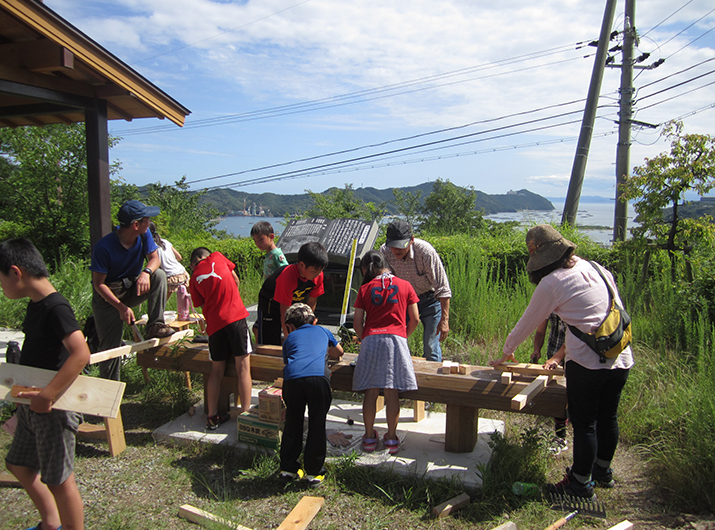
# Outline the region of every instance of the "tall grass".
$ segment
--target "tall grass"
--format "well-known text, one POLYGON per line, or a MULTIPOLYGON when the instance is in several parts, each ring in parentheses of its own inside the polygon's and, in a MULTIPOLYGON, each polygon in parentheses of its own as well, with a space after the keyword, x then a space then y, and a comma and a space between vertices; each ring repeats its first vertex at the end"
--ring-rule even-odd
MULTIPOLYGON (((68 299, 74 310, 78 321, 82 324, 91 313, 91 300, 92 296, 91 273, 88 269, 88 263, 81 260, 68 260, 61 263, 55 273, 51 275, 50 280, 55 288, 68 299)), ((3 295, 0 299, 0 327, 15 329, 21 329, 29 299, 11 300, 3 295)))

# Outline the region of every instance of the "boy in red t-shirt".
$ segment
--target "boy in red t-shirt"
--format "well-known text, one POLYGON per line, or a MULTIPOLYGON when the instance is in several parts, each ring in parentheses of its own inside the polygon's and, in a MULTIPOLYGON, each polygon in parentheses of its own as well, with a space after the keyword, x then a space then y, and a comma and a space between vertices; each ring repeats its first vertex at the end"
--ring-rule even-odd
POLYGON ((281 345, 281 331, 286 338, 289 332, 285 323, 285 312, 292 304, 300 302, 308 305, 314 312, 318 297, 324 294, 323 275, 323 269, 328 265, 328 254, 323 245, 317 242, 310 242, 301 246, 298 253, 298 262, 281 268, 266 279, 259 293, 258 316, 258 344, 264 344, 281 345))
POLYGON ((209 354, 213 366, 207 383, 206 394, 207 430, 214 430, 230 419, 229 413, 218 414, 218 399, 221 382, 225 371, 226 363, 231 357, 235 357, 236 369, 238 377, 238 394, 242 411, 250 409, 252 383, 250 371, 250 355, 252 348, 246 318, 249 314, 242 301, 239 290, 239 279, 235 272, 235 264, 219 252, 210 252, 206 247, 199 247, 191 253, 191 265, 193 272, 189 283, 189 287, 193 302, 196 307, 203 307, 203 316, 206 321, 209 338, 209 354))

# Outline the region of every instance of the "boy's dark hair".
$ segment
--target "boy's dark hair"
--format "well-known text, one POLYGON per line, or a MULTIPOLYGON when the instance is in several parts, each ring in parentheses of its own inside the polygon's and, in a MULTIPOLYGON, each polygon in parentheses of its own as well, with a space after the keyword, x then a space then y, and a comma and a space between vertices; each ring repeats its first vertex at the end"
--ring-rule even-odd
POLYGON ((286 325, 293 325, 296 329, 306 324, 311 324, 314 322, 315 316, 310 307, 306 304, 300 303, 292 304, 286 311, 285 320, 286 325))
POLYGON ((360 265, 365 271, 362 284, 364 285, 386 270, 393 272, 387 260, 381 252, 376 250, 370 250, 365 254, 361 260, 360 265))
POLYGON ((11 266, 16 266, 31 276, 37 278, 47 278, 50 276, 43 259, 40 253, 28 238, 17 238, 4 241, 0 245, 0 271, 5 275, 9 274, 11 266))
POLYGON ((192 251, 190 259, 190 263, 193 267, 196 262, 209 256, 211 253, 209 249, 205 247, 198 247, 192 251))
POLYGON ((253 225, 250 232, 250 236, 252 237, 255 235, 264 235, 269 236, 274 233, 274 229, 270 223, 266 221, 259 221, 253 225))
POLYGON ((318 242, 309 242, 301 246, 298 253, 298 261, 303 262, 306 267, 313 267, 322 270, 328 265, 328 255, 326 250, 323 245, 318 242))

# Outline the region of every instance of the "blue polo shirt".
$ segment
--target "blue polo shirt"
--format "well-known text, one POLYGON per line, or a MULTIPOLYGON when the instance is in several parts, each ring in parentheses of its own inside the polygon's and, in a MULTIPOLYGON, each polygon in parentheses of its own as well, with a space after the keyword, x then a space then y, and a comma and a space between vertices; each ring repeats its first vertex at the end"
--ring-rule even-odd
POLYGON ((330 377, 330 371, 328 367, 328 347, 337 345, 338 343, 333 334, 327 329, 317 325, 305 324, 288 335, 283 342, 284 380, 288 380, 314 376, 325 376, 328 380, 330 377))

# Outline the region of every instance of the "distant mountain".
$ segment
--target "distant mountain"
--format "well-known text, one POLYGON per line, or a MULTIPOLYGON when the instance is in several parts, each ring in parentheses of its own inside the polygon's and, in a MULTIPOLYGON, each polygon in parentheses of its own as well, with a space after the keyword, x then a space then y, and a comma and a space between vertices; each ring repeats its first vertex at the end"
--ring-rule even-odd
MULTIPOLYGON (((257 213, 262 211, 269 216, 278 217, 304 211, 311 207, 313 202, 309 194, 282 195, 273 193, 254 194, 227 189, 209 190, 201 199, 201 204, 210 204, 224 214, 238 213, 246 210, 257 213)), ((485 214, 492 214, 502 212, 514 212, 524 210, 554 210, 553 204, 546 198, 524 189, 517 191, 511 191, 503 195, 489 195, 477 190, 476 208, 484 210, 485 214)), ((379 189, 368 187, 354 189, 355 196, 365 202, 372 202, 379 205, 385 203, 389 213, 396 214, 396 207, 390 202, 394 199, 393 188, 379 189)), ((416 186, 397 188, 404 192, 422 191, 422 201, 432 192, 433 183, 428 182, 416 186)), ((326 190, 322 194, 328 194, 330 190, 326 190)))

